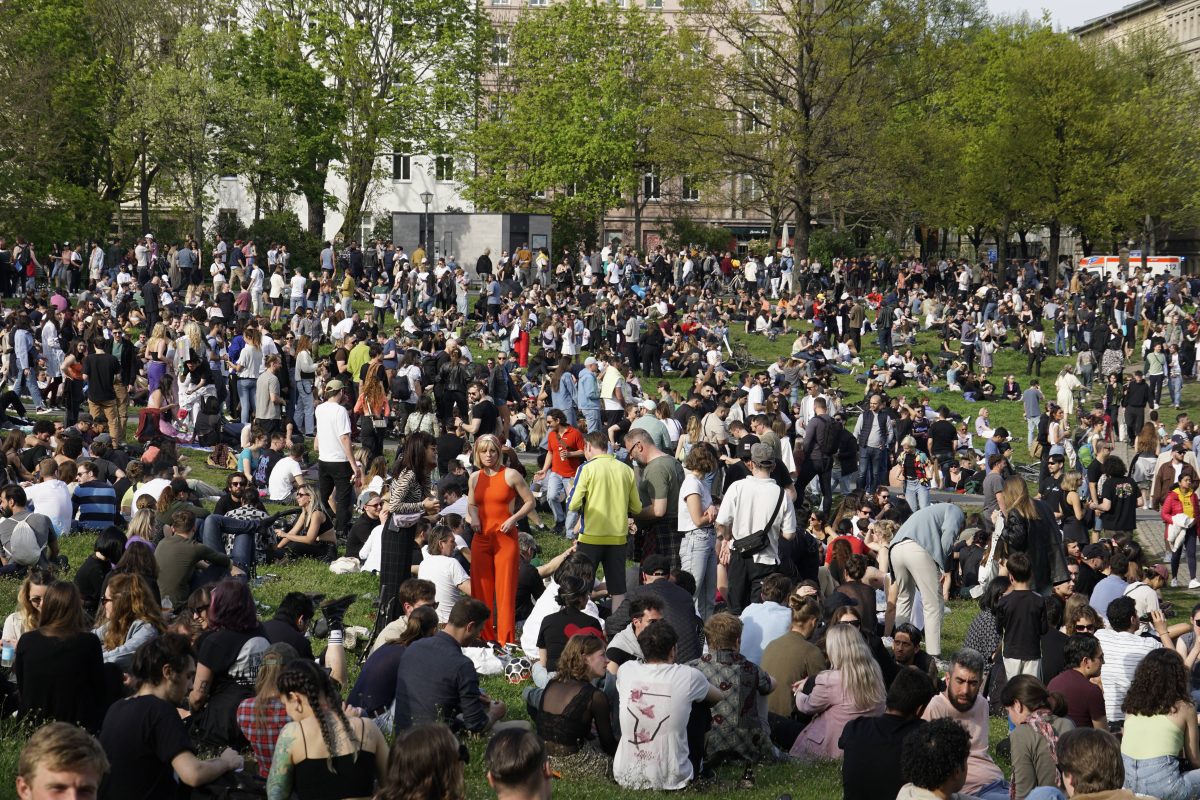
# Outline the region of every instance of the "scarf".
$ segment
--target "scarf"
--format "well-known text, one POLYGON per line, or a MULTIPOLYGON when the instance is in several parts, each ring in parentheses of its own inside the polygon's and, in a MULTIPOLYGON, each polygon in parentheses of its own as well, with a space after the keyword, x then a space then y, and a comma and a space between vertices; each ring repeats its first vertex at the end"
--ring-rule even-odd
MULTIPOLYGON (((1057 763, 1057 748, 1058 734, 1052 725, 1053 715, 1048 709, 1042 708, 1031 713, 1025 723, 1033 728, 1046 742, 1052 760, 1057 763)), ((1009 795, 1010 800, 1016 800, 1016 789, 1015 782, 1010 782, 1009 795)), ((1055 784, 1058 788, 1062 788, 1061 772, 1059 773, 1055 784)))
POLYGON ((1195 491, 1185 492, 1181 487, 1176 489, 1176 493, 1180 500, 1182 508, 1182 512, 1192 519, 1196 519, 1195 496, 1195 491))

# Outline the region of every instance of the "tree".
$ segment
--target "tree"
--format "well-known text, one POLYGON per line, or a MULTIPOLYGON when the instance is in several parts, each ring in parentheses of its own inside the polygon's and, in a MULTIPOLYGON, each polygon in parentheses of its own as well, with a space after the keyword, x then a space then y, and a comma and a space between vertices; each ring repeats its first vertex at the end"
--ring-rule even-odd
POLYGON ((680 34, 669 32, 659 18, 636 8, 622 9, 613 4, 568 0, 545 9, 526 9, 508 33, 508 48, 497 45, 484 114, 468 140, 476 159, 476 173, 463 179, 467 195, 480 207, 497 211, 526 211, 539 206, 553 213, 557 225, 595 242, 603 214, 628 198, 634 212, 635 241, 641 242, 641 217, 650 199, 643 182, 660 190, 670 177, 702 178, 704 169, 678 135, 683 117, 695 110, 692 94, 703 89, 699 66, 680 34))

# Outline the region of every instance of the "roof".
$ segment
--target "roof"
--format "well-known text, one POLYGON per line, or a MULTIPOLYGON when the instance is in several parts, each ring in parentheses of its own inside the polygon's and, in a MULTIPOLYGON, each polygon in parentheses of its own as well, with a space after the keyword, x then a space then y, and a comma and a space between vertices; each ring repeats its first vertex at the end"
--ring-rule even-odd
POLYGON ((1159 7, 1173 4, 1176 0, 1138 0, 1107 14, 1086 21, 1080 25, 1071 29, 1071 33, 1077 36, 1084 36, 1159 7))

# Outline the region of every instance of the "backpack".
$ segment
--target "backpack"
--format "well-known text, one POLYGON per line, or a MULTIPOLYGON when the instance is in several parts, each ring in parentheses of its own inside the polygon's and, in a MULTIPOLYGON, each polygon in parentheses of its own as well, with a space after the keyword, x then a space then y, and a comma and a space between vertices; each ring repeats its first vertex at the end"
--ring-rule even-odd
POLYGON ((29 523, 28 517, 17 522, 12 532, 8 548, 8 552, 16 563, 26 567, 35 566, 41 561, 46 545, 38 541, 37 534, 29 523))
POLYGON ((392 397, 401 402, 406 402, 411 395, 411 387, 409 379, 406 373, 402 372, 398 372, 393 378, 390 386, 392 397))
POLYGON ((843 426, 840 422, 828 417, 825 424, 821 426, 817 433, 817 446, 821 453, 827 456, 833 456, 837 454, 840 444, 843 426))

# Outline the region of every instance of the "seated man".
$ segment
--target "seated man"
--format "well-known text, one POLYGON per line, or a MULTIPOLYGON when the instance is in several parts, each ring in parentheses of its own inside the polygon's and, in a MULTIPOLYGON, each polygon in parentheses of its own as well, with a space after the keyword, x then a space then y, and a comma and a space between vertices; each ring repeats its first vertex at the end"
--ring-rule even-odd
POLYGON ((207 583, 218 581, 226 575, 240 576, 245 573, 231 562, 230 558, 222 551, 209 547, 194 540, 195 517, 189 510, 176 511, 171 520, 171 533, 165 536, 155 549, 154 555, 159 569, 158 585, 163 599, 170 598, 176 607, 182 607, 193 590, 207 583))
POLYGON ((962 726, 949 719, 939 719, 914 731, 904 740, 901 756, 904 778, 908 781, 896 796, 896 800, 945 800, 959 796, 967 780, 968 756, 972 745, 970 736, 962 726))
POLYGON ((288 449, 287 455, 280 458, 271 466, 267 483, 268 487, 268 500, 275 502, 290 502, 294 501, 295 479, 302 474, 305 467, 305 461, 306 449, 304 444, 295 444, 288 449))
POLYGON ((843 751, 842 776, 844 800, 873 800, 877 798, 894 798, 902 787, 902 747, 906 736, 927 724, 920 717, 936 692, 934 681, 922 670, 910 666, 901 669, 888 689, 885 712, 882 716, 852 718, 843 729, 839 743, 843 751))
POLYGON ((31 510, 49 517, 56 533, 60 535, 70 531, 74 515, 71 494, 67 484, 58 478, 58 463, 52 458, 44 458, 37 467, 36 475, 40 478, 40 482, 27 486, 26 494, 31 510))
POLYGON ((932 680, 937 682, 939 678, 939 673, 935 659, 921 649, 923 637, 922 631, 911 623, 901 623, 895 627, 893 634, 893 653, 896 663, 899 667, 914 666, 929 675, 932 680))
POLYGON ((551 765, 542 740, 532 731, 515 729, 498 732, 490 741, 484 756, 488 783, 496 793, 498 800, 521 800, 548 799, 551 795, 551 765))
POLYGON ((402 616, 391 622, 380 631, 375 642, 371 645, 370 654, 374 654, 382 646, 398 640, 407 627, 408 616, 414 608, 424 606, 434 606, 436 597, 436 587, 432 582, 415 578, 411 578, 401 583, 397 593, 397 599, 403 612, 402 616))
POLYGON ((667 556, 655 554, 643 559, 641 568, 644 584, 631 590, 625 595, 623 604, 615 610, 606 622, 605 630, 610 642, 630 623, 632 603, 636 598, 647 595, 656 595, 662 599, 665 618, 671 622, 679 643, 679 657, 682 662, 694 660, 701 655, 702 623, 696 613, 693 598, 687 591, 670 579, 670 560, 667 556))
POLYGON ((618 671, 616 680, 622 731, 613 765, 613 775, 618 784, 627 789, 683 789, 700 773, 706 735, 712 719, 707 709, 725 698, 725 693, 713 685, 694 667, 675 663, 678 638, 669 621, 659 620, 646 626, 637 637, 644 661, 627 661, 618 671), (699 710, 693 704, 703 704, 699 710))
MULTIPOLYGON (((946 719, 955 722, 960 730, 965 730, 966 747, 965 762, 965 790, 967 794, 986 800, 1004 800, 1009 797, 1009 785, 1000 769, 988 754, 989 738, 988 701, 980 693, 985 668, 983 656, 971 648, 962 648, 953 657, 945 691, 933 697, 922 715, 926 721, 946 719)), ((921 794, 906 794, 903 789, 899 797, 927 797, 921 794)), ((960 781, 954 792, 964 790, 964 783, 960 781)), ((904 760, 908 762, 908 746, 904 750, 904 760)), ((911 783, 916 779, 905 773, 911 783)), ((932 788, 923 784, 917 784, 924 789, 932 788)))
POLYGON ((50 519, 42 514, 30 512, 27 508, 26 492, 19 484, 10 484, 0 489, 0 511, 5 515, 0 523, 0 575, 22 576, 31 567, 47 567, 50 562, 58 558, 59 550, 58 539, 50 519))
POLYGON ((74 530, 92 532, 104 529, 113 524, 122 524, 124 520, 119 513, 115 489, 109 482, 98 475, 96 465, 91 461, 78 461, 78 483, 72 497, 72 501, 75 512, 74 530))
POLYGON ((444 722, 458 732, 481 733, 493 728, 508 713, 505 704, 482 693, 474 664, 462 651, 463 646, 478 637, 483 625, 490 617, 490 608, 476 598, 464 597, 455 604, 445 628, 432 636, 412 643, 405 652, 398 671, 395 705, 395 727, 400 730, 421 723, 444 722))
MULTIPOLYGON (((1095 800, 1131 800, 1135 795, 1124 789, 1125 773, 1119 742, 1111 733, 1094 728, 1082 727, 1067 732, 1058 739, 1056 751, 1059 769, 1066 792, 1065 797, 1086 797, 1095 800)), ((1061 800, 1063 793, 1055 787, 1038 787, 1027 796, 1026 800, 1061 800)))

